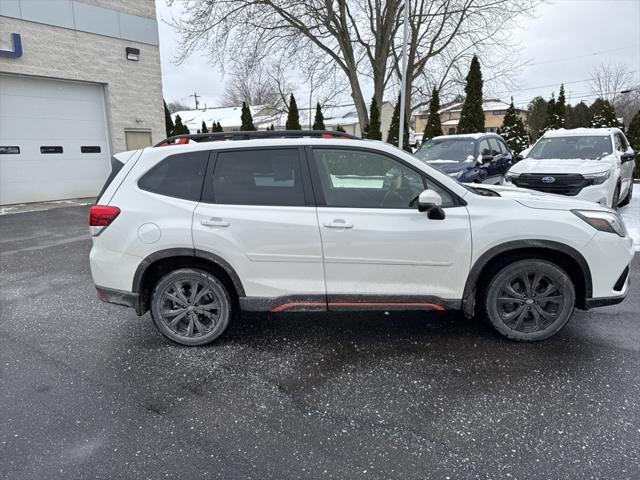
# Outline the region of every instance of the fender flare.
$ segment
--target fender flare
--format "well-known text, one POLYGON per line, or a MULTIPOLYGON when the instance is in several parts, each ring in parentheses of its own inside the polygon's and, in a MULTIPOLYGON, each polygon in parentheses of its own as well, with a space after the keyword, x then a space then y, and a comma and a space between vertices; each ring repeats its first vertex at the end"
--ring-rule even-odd
POLYGON ((140 293, 141 285, 144 274, 151 265, 159 260, 174 257, 190 257, 207 260, 226 272, 233 284, 239 297, 245 297, 245 292, 241 280, 232 265, 221 257, 212 253, 192 248, 170 248, 168 249, 160 250, 149 255, 142 260, 138 266, 134 275, 132 286, 132 293, 140 293))
POLYGON ((585 287, 585 298, 577 301, 584 301, 592 296, 592 278, 589 266, 587 262, 580 252, 569 246, 558 242, 547 240, 518 240, 508 242, 492 247, 480 256, 476 261, 470 271, 466 281, 463 293, 462 308, 465 316, 469 317, 473 316, 475 307, 475 297, 477 282, 484 268, 494 259, 499 255, 515 251, 526 249, 533 249, 553 251, 559 252, 568 256, 574 260, 580 268, 582 273, 585 287))

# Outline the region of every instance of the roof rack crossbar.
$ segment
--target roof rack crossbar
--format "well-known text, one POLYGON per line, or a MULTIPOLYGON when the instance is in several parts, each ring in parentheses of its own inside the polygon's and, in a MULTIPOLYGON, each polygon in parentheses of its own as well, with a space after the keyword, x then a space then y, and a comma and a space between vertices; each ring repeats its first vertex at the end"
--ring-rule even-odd
POLYGON ((155 147, 188 143, 192 141, 197 143, 202 142, 206 142, 232 140, 244 140, 274 138, 330 138, 353 139, 358 139, 360 138, 343 132, 320 130, 273 130, 267 131, 247 131, 225 132, 219 132, 199 134, 186 134, 173 136, 169 137, 155 145, 155 147))

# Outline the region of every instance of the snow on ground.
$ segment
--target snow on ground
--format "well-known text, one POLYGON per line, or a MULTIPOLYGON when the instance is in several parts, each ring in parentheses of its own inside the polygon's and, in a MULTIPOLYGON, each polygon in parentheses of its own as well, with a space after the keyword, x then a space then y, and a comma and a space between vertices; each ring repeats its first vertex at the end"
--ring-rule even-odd
POLYGON ((640 252, 640 195, 636 195, 631 201, 630 204, 619 209, 619 212, 623 218, 625 224, 630 236, 634 239, 635 250, 640 252))

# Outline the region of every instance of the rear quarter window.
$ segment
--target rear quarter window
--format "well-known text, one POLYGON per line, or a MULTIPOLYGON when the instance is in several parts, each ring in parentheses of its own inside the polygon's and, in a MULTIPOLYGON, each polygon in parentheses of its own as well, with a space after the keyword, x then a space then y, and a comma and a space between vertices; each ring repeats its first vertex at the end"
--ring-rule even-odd
POLYGON ((140 178, 137 185, 140 189, 161 195, 193 201, 199 201, 201 196, 202 188, 209 155, 209 151, 199 151, 172 155, 159 162, 140 178))

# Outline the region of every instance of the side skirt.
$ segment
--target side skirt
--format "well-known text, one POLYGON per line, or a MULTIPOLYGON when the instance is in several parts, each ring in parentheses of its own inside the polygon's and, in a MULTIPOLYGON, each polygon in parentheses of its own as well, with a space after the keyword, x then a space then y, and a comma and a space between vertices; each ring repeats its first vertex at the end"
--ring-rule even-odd
POLYGON ((446 299, 430 296, 363 295, 339 295, 321 296, 295 295, 291 296, 273 298, 265 297, 240 297, 240 306, 242 310, 276 313, 280 312, 319 311, 407 311, 413 310, 430 311, 461 310, 462 300, 446 299))

